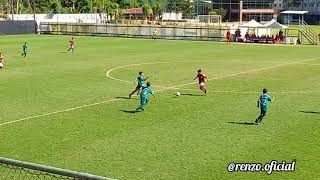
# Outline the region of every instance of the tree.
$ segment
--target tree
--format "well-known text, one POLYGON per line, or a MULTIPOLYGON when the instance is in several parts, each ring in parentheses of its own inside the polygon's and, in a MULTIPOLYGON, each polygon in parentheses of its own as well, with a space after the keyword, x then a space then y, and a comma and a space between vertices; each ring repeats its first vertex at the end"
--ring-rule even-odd
POLYGON ((89 0, 76 0, 75 3, 75 11, 78 13, 90 13, 91 11, 90 3, 89 0))
POLYGON ((193 2, 192 4, 191 0, 167 0, 166 7, 168 12, 180 12, 186 14, 191 14, 193 9, 193 2))
POLYGON ((155 15, 160 19, 162 19, 162 15, 165 10, 165 4, 164 0, 157 0, 152 4, 152 8, 155 15))
POLYGON ((209 12, 209 15, 221 15, 221 18, 224 19, 224 18, 227 14, 227 10, 223 8, 218 8, 220 9, 214 9, 209 12))
POLYGON ((63 12, 63 9, 61 5, 60 1, 56 0, 54 0, 51 4, 50 6, 51 10, 52 13, 57 14, 63 12))
POLYGON ((152 8, 149 4, 144 4, 142 7, 144 14, 147 19, 150 19, 150 17, 153 13, 152 8))

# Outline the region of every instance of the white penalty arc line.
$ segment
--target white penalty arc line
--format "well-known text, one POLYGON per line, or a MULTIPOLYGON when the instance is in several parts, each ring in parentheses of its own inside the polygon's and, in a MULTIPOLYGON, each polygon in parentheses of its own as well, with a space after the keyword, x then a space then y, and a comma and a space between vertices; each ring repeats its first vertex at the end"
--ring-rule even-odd
MULTIPOLYGON (((120 99, 114 98, 116 99, 111 99, 103 101, 85 105, 70 108, 62 110, 37 115, 19 119, 2 123, 0 125, 1 126, 12 124, 29 120, 36 118, 48 116, 61 113, 66 112, 72 111, 84 108, 98 105, 107 103, 122 100, 120 99)), ((316 57, 318 58, 309 59, 300 61, 290 62, 282 64, 267 67, 263 68, 259 68, 241 72, 231 74, 218 77, 210 79, 211 80, 215 80, 239 75, 264 70, 271 69, 287 65, 296 64, 303 62, 315 60, 320 59, 320 57, 316 57)), ((162 89, 161 89, 156 92, 164 91, 170 89, 176 89, 185 86, 195 84, 198 82, 193 82, 191 83, 187 83, 162 89)), ((114 70, 123 67, 127 67, 135 65, 142 65, 140 64, 132 64, 128 65, 120 66, 118 67, 108 71, 107 74, 108 74, 114 70)), ((118 80, 117 78, 109 77, 109 78, 120 81, 128 82, 130 81, 125 81, 120 79, 118 80)), ((159 62, 156 64, 166 63, 168 62, 159 62)))

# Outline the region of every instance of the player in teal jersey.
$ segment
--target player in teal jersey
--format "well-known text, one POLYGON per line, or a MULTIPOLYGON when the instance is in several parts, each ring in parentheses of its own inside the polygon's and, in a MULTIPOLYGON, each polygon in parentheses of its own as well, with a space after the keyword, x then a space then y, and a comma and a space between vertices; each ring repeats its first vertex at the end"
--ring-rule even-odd
POLYGON ((151 83, 149 82, 148 82, 146 87, 143 87, 141 92, 140 95, 140 105, 137 107, 136 112, 140 112, 141 110, 144 111, 144 107, 148 104, 148 95, 151 94, 154 96, 155 99, 155 96, 151 87, 151 83))
POLYGON ((144 78, 144 74, 143 72, 139 72, 139 75, 136 79, 138 83, 134 91, 133 91, 129 94, 129 98, 131 98, 134 93, 136 92, 140 93, 139 92, 144 86, 144 81, 148 79, 148 77, 146 78, 144 78))
POLYGON ((259 98, 257 104, 258 109, 260 106, 260 114, 259 116, 255 121, 256 124, 261 125, 263 119, 266 115, 269 108, 269 102, 272 102, 274 98, 274 97, 269 96, 267 92, 267 89, 263 89, 263 93, 259 98))
POLYGON ((24 57, 26 57, 28 53, 28 46, 26 41, 23 46, 23 50, 22 55, 24 57))

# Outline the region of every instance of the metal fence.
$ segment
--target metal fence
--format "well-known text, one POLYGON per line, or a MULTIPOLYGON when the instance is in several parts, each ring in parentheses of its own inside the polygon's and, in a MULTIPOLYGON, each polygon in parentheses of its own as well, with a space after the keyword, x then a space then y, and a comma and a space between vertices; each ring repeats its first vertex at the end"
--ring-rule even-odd
POLYGON ((33 179, 42 180, 112 180, 109 178, 103 177, 90 174, 77 172, 58 168, 31 163, 0 157, 0 179, 3 180, 35 180, 33 179))
POLYGON ((220 27, 207 27, 203 26, 199 27, 164 26, 150 25, 137 25, 109 24, 94 24, 72 23, 40 23, 40 33, 45 34, 53 34, 76 35, 86 35, 103 36, 126 37, 151 38, 154 31, 157 30, 157 38, 164 39, 174 39, 197 40, 209 40, 220 41, 224 40, 225 33, 229 29, 223 29, 220 27))

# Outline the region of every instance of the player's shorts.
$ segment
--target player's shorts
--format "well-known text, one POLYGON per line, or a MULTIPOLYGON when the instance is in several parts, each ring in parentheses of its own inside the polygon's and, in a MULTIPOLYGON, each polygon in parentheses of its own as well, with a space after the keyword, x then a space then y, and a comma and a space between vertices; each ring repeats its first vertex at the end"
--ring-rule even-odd
POLYGON ((136 90, 140 90, 144 87, 141 85, 137 85, 136 88, 136 90))
POLYGON ((144 105, 148 104, 148 98, 146 96, 142 95, 140 95, 140 105, 144 106, 144 105))
POLYGON ((4 66, 4 64, 2 63, 0 63, 0 68, 3 68, 4 66))
POLYGON ((205 86, 205 84, 206 83, 202 82, 198 84, 201 86, 205 86))
POLYGON ((73 49, 74 47, 74 45, 69 46, 73 49))
POLYGON ((265 109, 260 109, 260 115, 266 116, 267 112, 265 109))

